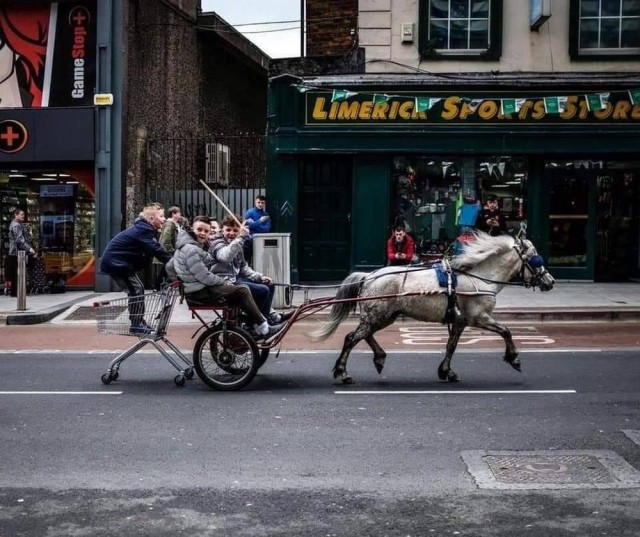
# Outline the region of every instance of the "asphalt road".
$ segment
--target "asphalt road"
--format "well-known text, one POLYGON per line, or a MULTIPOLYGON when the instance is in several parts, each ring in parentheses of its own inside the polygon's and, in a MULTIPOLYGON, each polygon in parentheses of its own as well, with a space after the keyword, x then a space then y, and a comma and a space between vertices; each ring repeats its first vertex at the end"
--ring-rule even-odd
POLYGON ((392 351, 382 376, 375 373, 369 353, 353 352, 348 370, 359 382, 352 387, 335 384, 330 375, 336 353, 287 353, 271 359, 246 390, 228 393, 211 391, 196 377, 181 389, 173 384, 173 368, 156 354, 140 353, 123 364, 119 380, 106 387, 99 380, 113 354, 0 353, 0 536, 197 535, 363 535, 564 536, 640 536, 640 446, 634 432, 640 431, 640 351, 632 349, 562 352, 547 349, 522 351, 523 374, 511 369, 494 350, 459 351, 452 364, 464 382, 446 385, 437 381, 439 355, 392 351), (593 462, 593 453, 609 453, 619 457, 630 481, 606 481, 598 487, 553 488, 543 483, 531 488, 489 488, 471 471, 463 454, 476 453, 574 453, 593 462))

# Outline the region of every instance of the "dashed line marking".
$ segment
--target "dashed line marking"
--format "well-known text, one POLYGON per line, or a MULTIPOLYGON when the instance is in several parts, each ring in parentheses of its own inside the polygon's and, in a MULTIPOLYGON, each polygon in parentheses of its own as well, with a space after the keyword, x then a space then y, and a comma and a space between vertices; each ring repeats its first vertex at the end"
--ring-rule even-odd
POLYGON ((116 395, 121 395, 124 393, 121 391, 0 391, 0 395, 107 395, 111 396, 116 395))
POLYGON ((369 391, 364 390, 360 391, 335 391, 334 394, 341 395, 501 395, 520 395, 543 394, 577 394, 577 390, 427 390, 421 391, 417 390, 383 391, 369 391))

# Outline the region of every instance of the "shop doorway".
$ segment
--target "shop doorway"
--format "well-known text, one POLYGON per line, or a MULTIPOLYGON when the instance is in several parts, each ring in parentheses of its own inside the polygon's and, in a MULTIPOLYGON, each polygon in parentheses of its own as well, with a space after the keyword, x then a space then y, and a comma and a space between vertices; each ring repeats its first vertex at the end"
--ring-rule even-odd
POLYGON ((546 251, 547 265, 555 278, 568 279, 621 282, 637 280, 640 276, 640 163, 625 161, 550 161, 546 161, 541 201, 538 208, 544 234, 547 238, 546 251))
POLYGON ((353 166, 351 157, 310 158, 302 160, 300 166, 299 196, 298 249, 299 280, 304 281, 321 281, 342 280, 350 272, 351 248, 352 170, 353 166))

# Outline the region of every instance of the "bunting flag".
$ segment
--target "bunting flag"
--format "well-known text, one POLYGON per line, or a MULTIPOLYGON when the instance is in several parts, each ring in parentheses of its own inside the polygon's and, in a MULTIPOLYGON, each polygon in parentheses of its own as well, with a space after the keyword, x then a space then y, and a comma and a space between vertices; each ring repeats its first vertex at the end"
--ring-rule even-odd
POLYGON ((513 114, 519 112, 526 99, 517 99, 501 99, 501 109, 502 115, 508 115, 513 114))
POLYGON ((416 97, 415 100, 415 112, 419 113, 427 111, 432 108, 432 106, 441 100, 440 98, 416 97))
POLYGON ((462 102, 470 109, 471 113, 475 113, 477 109, 483 101, 483 99, 479 99, 461 98, 460 101, 462 102))
POLYGON ((304 93, 312 88, 309 87, 302 84, 293 84, 293 88, 294 86, 298 92, 303 93, 304 93))
POLYGON ((390 96, 385 94, 374 94, 373 97, 373 105, 382 104, 389 100, 390 96))
POLYGON ((636 89, 631 89, 628 91, 631 102, 633 105, 640 104, 640 88, 634 88, 636 89))
POLYGON ((567 98, 566 96, 558 96, 554 97, 544 97, 544 104, 546 113, 553 114, 559 114, 564 112, 566 108, 567 98))
POLYGON ((606 106, 609 99, 609 93, 599 93, 597 94, 589 94, 585 95, 585 98, 587 105, 589 111, 596 111, 603 110, 606 106))
POLYGON ((350 90, 333 90, 331 101, 331 102, 335 102, 338 101, 338 102, 346 100, 353 96, 358 95, 358 93, 349 91, 350 90))

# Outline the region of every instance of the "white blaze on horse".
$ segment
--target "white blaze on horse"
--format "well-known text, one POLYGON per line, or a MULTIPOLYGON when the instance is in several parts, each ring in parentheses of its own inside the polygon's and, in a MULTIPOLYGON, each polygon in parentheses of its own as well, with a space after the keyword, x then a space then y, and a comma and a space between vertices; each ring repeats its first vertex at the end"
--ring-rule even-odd
POLYGON ((446 322, 450 325, 445 357, 438 367, 439 380, 455 382, 460 379, 449 365, 462 333, 468 325, 500 334, 507 345, 504 360, 517 370, 522 371, 518 353, 509 329, 491 318, 496 304, 496 296, 508 283, 549 291, 556 282, 543 265, 543 261, 530 241, 506 235, 494 237, 482 232, 474 232, 474 239, 465 244, 461 253, 451 260, 449 272, 425 267, 386 267, 370 273, 354 272, 344 280, 335 298, 342 301, 333 305, 328 318, 311 336, 317 341, 328 338, 357 304, 361 307, 360 322, 356 329, 347 335, 333 370, 333 377, 348 385, 354 382, 347 370, 347 361, 351 351, 359 341, 365 340, 374 352, 373 362, 379 374, 384 367, 386 354, 373 336, 376 332, 392 324, 400 314, 424 322, 446 322), (446 274, 450 283, 457 279, 457 284, 451 293, 440 285, 438 272, 446 274), (452 295, 458 303, 452 308, 452 295))

